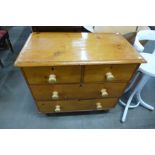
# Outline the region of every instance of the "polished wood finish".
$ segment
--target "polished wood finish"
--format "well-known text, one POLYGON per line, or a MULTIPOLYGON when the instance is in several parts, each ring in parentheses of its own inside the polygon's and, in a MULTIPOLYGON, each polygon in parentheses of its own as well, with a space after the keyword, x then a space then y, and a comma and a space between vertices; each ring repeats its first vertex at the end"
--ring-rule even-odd
POLYGON ((36 100, 45 101, 51 101, 53 100, 52 97, 54 91, 58 92, 58 96, 60 96, 56 99, 60 100, 69 99, 85 99, 98 98, 113 97, 117 97, 121 96, 122 93, 127 84, 125 83, 112 83, 96 84, 90 83, 92 84, 84 84, 82 85, 78 84, 60 85, 30 85, 30 87, 34 96, 36 100), (108 96, 102 96, 102 92, 100 91, 105 88, 108 93, 108 96))
POLYGON ((119 98, 140 64, 146 62, 125 39, 120 34, 100 33, 95 34, 87 33, 60 33, 56 32, 54 33, 33 33, 31 34, 22 50, 15 63, 16 66, 21 67, 30 89, 40 112, 47 113, 54 113, 76 111, 100 110, 109 109, 115 106, 119 98))
POLYGON ((50 75, 52 74, 56 75, 56 82, 54 83, 79 83, 81 78, 81 66, 55 66, 51 67, 24 67, 23 70, 27 79, 28 79, 29 84, 49 84, 48 80, 50 75))
POLYGON ((85 67, 84 78, 84 82, 109 82, 107 79, 106 77, 106 73, 111 72, 113 74, 114 78, 114 79, 110 81, 111 82, 126 82, 130 80, 133 72, 136 70, 137 66, 137 64, 128 64, 120 65, 122 64, 117 64, 115 65, 95 65, 87 66, 85 67))
POLYGON ((48 80, 50 75, 52 74, 56 76, 56 81, 53 83, 80 83, 80 81, 83 82, 81 79, 82 78, 84 77, 84 83, 85 82, 108 82, 107 78, 106 77, 106 73, 110 72, 114 75, 114 79, 109 82, 126 82, 129 81, 132 75, 132 74, 137 67, 137 64, 128 64, 120 65, 122 64, 118 64, 116 65, 90 65, 86 66, 83 70, 84 74, 83 77, 81 77, 81 71, 83 67, 81 66, 66 66, 46 67, 24 67, 23 70, 28 80, 29 84, 49 84, 49 82, 48 80))
POLYGON ((98 110, 106 110, 114 107, 117 100, 117 98, 110 98, 108 99, 102 99, 86 100, 72 100, 56 101, 39 101, 37 102, 38 106, 40 112, 45 113, 55 113, 55 109, 58 104, 60 107, 60 111, 58 112, 72 112, 81 111, 98 110), (100 103, 101 103, 102 107, 101 109, 97 109, 97 105, 95 104, 100 103))
POLYGON ((105 33, 98 33, 94 34, 90 33, 62 33, 57 32, 53 33, 48 33, 44 32, 40 33, 35 33, 35 32, 30 35, 28 40, 22 50, 16 61, 16 66, 22 67, 31 66, 49 66, 72 65, 80 65, 103 64, 116 64, 137 63, 141 63, 145 62, 145 61, 128 42, 123 36, 119 34, 105 33))

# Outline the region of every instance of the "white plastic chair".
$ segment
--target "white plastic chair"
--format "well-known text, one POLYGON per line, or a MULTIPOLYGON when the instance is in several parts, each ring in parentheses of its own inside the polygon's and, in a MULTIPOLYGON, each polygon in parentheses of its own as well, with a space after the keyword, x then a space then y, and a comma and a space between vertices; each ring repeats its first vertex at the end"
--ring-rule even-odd
POLYGON ((121 100, 121 99, 119 100, 122 105, 125 106, 125 111, 124 109, 123 115, 121 121, 123 122, 127 121, 126 120, 127 113, 129 108, 135 108, 141 105, 147 109, 152 110, 154 110, 154 107, 150 105, 143 101, 143 100, 141 97, 141 92, 144 86, 150 78, 151 77, 155 77, 155 52, 151 53, 153 54, 148 53, 144 53, 144 48, 142 44, 139 42, 142 40, 155 40, 155 31, 151 30, 144 30, 138 32, 135 39, 134 46, 137 50, 144 58, 147 62, 148 63, 142 64, 141 64, 136 75, 135 76, 124 93, 128 92, 134 85, 134 87, 132 90, 132 92, 128 98, 127 102, 126 103, 121 100), (133 104, 132 101, 134 96, 138 97, 137 98, 137 104, 133 104), (141 79, 138 78, 141 77, 141 79))

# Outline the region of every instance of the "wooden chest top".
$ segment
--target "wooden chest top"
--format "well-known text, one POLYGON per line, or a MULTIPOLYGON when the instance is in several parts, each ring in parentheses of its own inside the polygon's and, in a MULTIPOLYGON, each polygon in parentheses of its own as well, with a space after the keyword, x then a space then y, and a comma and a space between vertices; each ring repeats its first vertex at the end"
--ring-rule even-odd
POLYGON ((105 33, 74 33, 52 32, 47 32, 35 33, 37 32, 30 34, 30 35, 26 43, 17 59, 15 64, 20 67, 31 66, 56 66, 61 65, 59 66, 66 65, 82 65, 105 64, 117 64, 138 63, 143 63, 146 61, 141 56, 128 42, 123 36, 119 34, 105 33))

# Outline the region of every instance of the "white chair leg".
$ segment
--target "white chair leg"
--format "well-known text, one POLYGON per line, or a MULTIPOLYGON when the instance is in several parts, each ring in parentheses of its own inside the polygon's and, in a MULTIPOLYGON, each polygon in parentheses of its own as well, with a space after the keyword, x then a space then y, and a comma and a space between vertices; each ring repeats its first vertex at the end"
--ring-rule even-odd
POLYGON ((140 92, 138 92, 137 95, 137 97, 141 105, 147 109, 152 110, 154 110, 154 107, 150 105, 143 101, 140 95, 140 92))
POLYGON ((144 102, 141 98, 140 94, 144 86, 149 79, 150 77, 146 75, 143 75, 139 82, 133 91, 128 100, 126 104, 125 109, 123 113, 122 120, 120 121, 125 122, 126 120, 126 118, 128 110, 131 106, 131 104, 130 106, 132 100, 135 94, 136 96, 137 94, 138 100, 138 104, 136 106, 140 104, 144 106, 146 108, 152 110, 154 110, 154 107, 151 106, 144 102))
MULTIPOLYGON (((132 93, 129 98, 125 107, 125 109, 123 113, 123 115, 121 121, 124 122, 126 121, 126 118, 128 110, 130 106, 132 100, 134 96, 138 90, 138 86, 137 86, 132 93)), ((139 104, 139 103, 138 102, 138 104, 139 104)))
MULTIPOLYGON (((127 88, 124 92, 125 93, 129 91, 134 84, 138 78, 140 74, 140 72, 138 71, 135 76, 132 80, 128 87, 127 88)), ((136 105, 130 105, 129 108, 134 108, 140 105, 139 104, 138 102, 136 105)), ((126 104, 127 103, 123 102, 120 98, 119 101, 121 105, 126 106, 126 104)))
POLYGON ((137 71, 135 76, 134 77, 131 81, 129 85, 124 92, 125 93, 129 91, 137 79, 139 77, 140 73, 141 72, 137 71))
MULTIPOLYGON (((130 105, 129 108, 135 108, 139 106, 140 102, 136 103, 138 104, 130 105)), ((125 101, 124 103, 120 98, 119 100, 119 104, 120 102, 122 106, 123 104, 124 108, 126 105, 125 101)))
POLYGON ((154 110, 154 107, 150 105, 143 101, 144 100, 140 97, 142 96, 140 95, 143 88, 147 82, 150 78, 149 76, 145 75, 144 74, 141 80, 141 84, 140 82, 139 88, 137 94, 137 98, 141 105, 146 108, 150 110, 154 110))

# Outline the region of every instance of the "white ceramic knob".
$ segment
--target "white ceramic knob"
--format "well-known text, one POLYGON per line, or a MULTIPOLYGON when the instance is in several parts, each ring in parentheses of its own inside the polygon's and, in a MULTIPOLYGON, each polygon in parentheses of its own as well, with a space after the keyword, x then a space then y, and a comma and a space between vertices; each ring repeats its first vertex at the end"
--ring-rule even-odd
POLYGON ((56 75, 54 74, 50 74, 49 77, 48 82, 51 83, 55 83, 56 81, 56 75))
POLYGON ((106 89, 101 89, 101 96, 103 97, 107 97, 109 95, 106 89))
POLYGON ((96 102, 96 108, 97 110, 101 110, 102 109, 102 105, 99 101, 97 104, 96 102))
POLYGON ((55 108, 55 112, 60 112, 61 111, 60 106, 61 105, 56 105, 55 108))
POLYGON ((111 81, 114 80, 115 77, 114 76, 111 72, 107 72, 106 75, 106 77, 107 81, 111 81))
POLYGON ((53 91, 52 95, 52 99, 57 100, 55 99, 59 99, 59 95, 57 91, 53 91))

